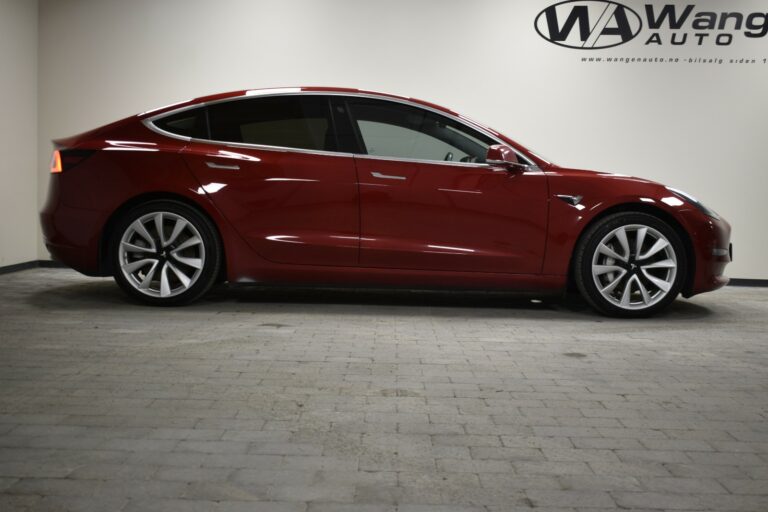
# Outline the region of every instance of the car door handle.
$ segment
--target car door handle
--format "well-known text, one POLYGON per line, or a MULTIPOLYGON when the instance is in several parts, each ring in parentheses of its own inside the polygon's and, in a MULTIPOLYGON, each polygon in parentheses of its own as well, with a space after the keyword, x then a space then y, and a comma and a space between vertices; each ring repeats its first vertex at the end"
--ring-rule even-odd
POLYGON ((408 179, 404 176, 390 175, 383 174, 378 172, 371 172, 371 175, 376 178, 395 180, 404 180, 408 179))
POLYGON ((224 164, 219 164, 215 162, 207 161, 205 162, 208 167, 212 169, 233 170, 239 170, 240 166, 236 164, 230 164, 232 165, 224 164))

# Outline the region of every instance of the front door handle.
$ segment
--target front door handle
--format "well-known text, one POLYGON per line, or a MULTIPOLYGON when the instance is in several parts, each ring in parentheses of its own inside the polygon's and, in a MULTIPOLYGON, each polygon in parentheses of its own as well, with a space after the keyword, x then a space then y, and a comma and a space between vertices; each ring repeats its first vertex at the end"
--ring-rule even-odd
POLYGON ((371 172, 371 175, 376 178, 395 180, 404 180, 408 179, 404 176, 390 175, 383 174, 378 172, 371 172))
POLYGON ((212 169, 233 170, 239 170, 240 166, 236 164, 229 165, 225 164, 219 164, 215 162, 207 161, 205 162, 208 167, 212 169))

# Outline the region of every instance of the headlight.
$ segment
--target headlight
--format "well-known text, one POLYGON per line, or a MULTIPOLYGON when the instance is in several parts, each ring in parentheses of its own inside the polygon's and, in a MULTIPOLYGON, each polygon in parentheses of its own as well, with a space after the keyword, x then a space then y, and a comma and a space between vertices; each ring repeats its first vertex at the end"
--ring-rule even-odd
POLYGON ((720 219, 719 215, 714 211, 702 203, 697 199, 693 196, 681 190, 670 187, 665 187, 676 195, 683 199, 690 204, 694 206, 703 213, 708 216, 718 220, 720 219))

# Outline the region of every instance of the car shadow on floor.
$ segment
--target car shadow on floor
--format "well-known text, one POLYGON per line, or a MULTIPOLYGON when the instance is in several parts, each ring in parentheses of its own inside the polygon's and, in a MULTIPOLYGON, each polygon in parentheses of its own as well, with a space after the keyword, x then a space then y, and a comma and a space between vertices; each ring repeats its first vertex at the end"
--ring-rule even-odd
MULTIPOLYGON (((280 306, 280 312, 307 312, 310 305, 313 314, 325 310, 330 314, 360 313, 360 307, 371 313, 403 315, 423 313, 425 308, 433 315, 455 316, 457 309, 462 309, 461 315, 471 317, 521 317, 597 321, 609 320, 594 312, 577 293, 563 297, 543 297, 506 292, 338 288, 269 287, 261 286, 232 286, 224 284, 216 287, 198 302, 182 308, 172 308, 175 312, 228 311, 235 312, 250 311, 257 306, 280 306)), ((101 279, 49 287, 29 296, 29 303, 38 308, 68 310, 100 310, 120 308, 126 312, 134 308, 150 307, 136 302, 127 296, 111 280, 101 279)), ((716 314, 711 309, 689 301, 680 299, 652 319, 699 319, 716 314)))

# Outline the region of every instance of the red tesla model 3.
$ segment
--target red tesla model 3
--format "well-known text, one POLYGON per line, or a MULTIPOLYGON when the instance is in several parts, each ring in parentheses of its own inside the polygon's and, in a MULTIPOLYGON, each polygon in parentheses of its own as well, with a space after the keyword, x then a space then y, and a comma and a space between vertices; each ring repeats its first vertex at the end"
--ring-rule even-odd
POLYGON ((542 293, 561 293, 573 283, 589 303, 601 313, 618 316, 645 316, 660 310, 682 293, 686 298, 727 284, 722 271, 731 258, 730 224, 685 192, 639 178, 558 167, 498 132, 447 109, 415 99, 350 89, 306 87, 233 92, 197 99, 137 115, 73 137, 55 140, 48 200, 41 214, 45 243, 54 257, 87 275, 112 276, 129 295, 154 305, 179 305, 198 299, 217 282, 323 284, 500 289, 542 293))

